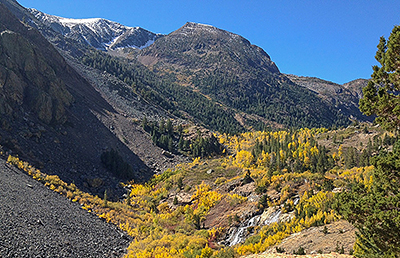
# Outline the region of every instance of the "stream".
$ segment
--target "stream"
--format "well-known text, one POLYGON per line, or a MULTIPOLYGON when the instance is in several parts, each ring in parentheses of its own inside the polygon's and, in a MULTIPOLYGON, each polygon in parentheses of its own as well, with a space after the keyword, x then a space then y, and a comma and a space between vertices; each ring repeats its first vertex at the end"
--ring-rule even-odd
POLYGON ((246 238, 246 232, 249 227, 252 227, 260 225, 261 226, 268 225, 277 222, 279 222, 279 218, 281 214, 281 210, 279 209, 270 214, 263 222, 262 219, 263 214, 254 216, 244 222, 237 228, 236 227, 232 228, 228 234, 229 236, 226 240, 226 245, 233 246, 240 243, 244 242, 246 238))
MULTIPOLYGON (((249 227, 270 225, 270 224, 278 222, 281 220, 281 216, 286 214, 282 214, 282 210, 280 208, 273 211, 274 207, 270 207, 268 210, 264 211, 264 213, 260 215, 256 215, 241 223, 239 227, 234 227, 229 230, 228 235, 225 241, 225 245, 229 246, 233 246, 237 244, 241 243, 245 241, 248 235, 246 231, 247 231, 249 227), (266 218, 266 216, 269 212, 269 214, 266 218)), ((294 200, 294 205, 297 205, 299 201, 299 197, 294 200)))

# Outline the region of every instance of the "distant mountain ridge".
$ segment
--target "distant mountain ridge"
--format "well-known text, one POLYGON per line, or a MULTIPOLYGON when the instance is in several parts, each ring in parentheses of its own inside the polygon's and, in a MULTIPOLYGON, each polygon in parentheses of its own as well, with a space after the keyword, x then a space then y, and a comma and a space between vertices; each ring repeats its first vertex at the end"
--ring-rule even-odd
POLYGON ((353 119, 357 119, 362 121, 370 120, 359 111, 358 104, 359 100, 362 96, 362 88, 368 84, 368 79, 359 79, 351 81, 342 85, 314 77, 300 76, 289 74, 285 74, 290 80, 299 85, 307 88, 315 92, 325 101, 333 105, 349 116, 353 119))
POLYGON ((342 85, 329 81, 314 77, 304 76, 299 76, 291 74, 285 74, 289 79, 298 84, 316 92, 320 94, 339 94, 345 91, 349 91, 349 94, 351 94, 358 98, 361 98, 360 91, 364 87, 367 85, 368 81, 367 79, 357 79, 346 83, 342 85))
POLYGON ((356 79, 349 82, 343 84, 343 87, 351 91, 360 99, 362 98, 363 94, 362 88, 363 89, 368 84, 369 80, 370 79, 365 79, 359 78, 361 79, 356 79))
POLYGON ((39 21, 66 37, 73 39, 81 43, 89 45, 100 50, 111 50, 119 48, 134 48, 141 49, 150 45, 158 38, 164 36, 160 34, 156 34, 139 27, 128 27, 115 22, 100 18, 80 19, 74 19, 64 18, 47 14, 32 8, 26 9, 33 14, 39 21))

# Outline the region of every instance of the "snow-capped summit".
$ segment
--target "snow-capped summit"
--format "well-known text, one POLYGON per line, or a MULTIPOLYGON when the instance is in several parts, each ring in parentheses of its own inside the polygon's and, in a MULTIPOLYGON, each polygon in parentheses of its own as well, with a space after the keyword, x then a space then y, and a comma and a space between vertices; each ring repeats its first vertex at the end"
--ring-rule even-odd
POLYGON ((28 9, 36 18, 44 24, 50 27, 55 31, 67 37, 92 46, 101 50, 107 50, 121 48, 137 48, 142 49, 152 44, 155 40, 164 35, 153 33, 139 27, 128 27, 115 22, 100 18, 78 19, 65 18, 46 14, 35 9, 28 9))

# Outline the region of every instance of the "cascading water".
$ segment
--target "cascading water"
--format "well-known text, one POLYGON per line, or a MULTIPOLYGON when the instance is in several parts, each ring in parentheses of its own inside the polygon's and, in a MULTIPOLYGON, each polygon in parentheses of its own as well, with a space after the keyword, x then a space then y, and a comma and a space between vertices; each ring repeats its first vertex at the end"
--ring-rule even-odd
POLYGON ((237 228, 234 228, 230 230, 232 231, 228 233, 229 237, 225 240, 226 245, 233 246, 240 243, 244 242, 246 238, 246 232, 249 227, 253 227, 259 225, 268 225, 277 222, 279 222, 282 212, 279 208, 278 210, 272 212, 268 212, 266 213, 270 213, 266 219, 264 221, 263 216, 264 215, 256 215, 247 220, 243 223, 237 228))
MULTIPOLYGON (((271 206, 268 210, 264 211, 264 213, 260 215, 256 215, 252 217, 244 222, 238 227, 232 227, 228 233, 228 237, 225 241, 224 244, 229 246, 233 246, 240 243, 244 242, 247 236, 246 232, 249 227, 260 226, 270 225, 270 224, 279 222, 285 214, 282 214, 282 210, 271 206)), ((300 199, 295 197, 294 201, 294 205, 298 204, 300 199)))
POLYGON ((279 209, 274 212, 265 220, 264 225, 269 225, 273 223, 279 222, 280 214, 281 216, 282 211, 279 209))
POLYGON ((234 229, 230 234, 229 238, 226 241, 227 245, 232 246, 233 246, 244 241, 245 239, 245 234, 246 230, 250 227, 254 227, 254 226, 258 225, 259 221, 260 221, 261 215, 257 215, 242 223, 238 228, 234 228, 234 229))

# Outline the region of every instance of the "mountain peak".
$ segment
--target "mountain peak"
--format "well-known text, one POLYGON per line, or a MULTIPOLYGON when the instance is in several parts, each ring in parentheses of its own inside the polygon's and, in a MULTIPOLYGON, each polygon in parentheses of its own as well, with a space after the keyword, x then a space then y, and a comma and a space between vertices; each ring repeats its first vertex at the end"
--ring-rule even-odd
POLYGON ((229 37, 240 37, 240 36, 230 32, 223 30, 211 25, 192 22, 187 22, 187 23, 177 30, 171 33, 172 34, 176 34, 191 35, 198 34, 199 36, 203 36, 212 35, 220 37, 220 36, 229 37))
POLYGON ((29 12, 33 14, 37 19, 50 28, 68 38, 71 38, 79 42, 96 48, 100 50, 110 50, 120 48, 136 48, 141 49, 150 45, 158 38, 162 36, 161 34, 156 34, 139 27, 130 27, 122 25, 116 22, 101 18, 97 18, 77 19, 67 18, 46 14, 30 7, 29 12))
POLYGON ((217 28, 211 25, 199 23, 192 22, 188 22, 182 27, 190 27, 194 28, 197 27, 201 28, 199 27, 212 28, 217 29, 217 28))
POLYGON ((213 26, 191 22, 188 22, 177 30, 164 37, 148 48, 140 53, 139 60, 144 64, 155 64, 156 59, 159 61, 164 58, 166 62, 172 62, 176 65, 182 65, 194 70, 202 68, 207 70, 222 69, 232 70, 227 67, 236 67, 233 69, 247 70, 248 66, 275 74, 279 74, 279 70, 276 65, 272 62, 268 54, 259 47, 251 44, 248 40, 241 36, 213 26))

